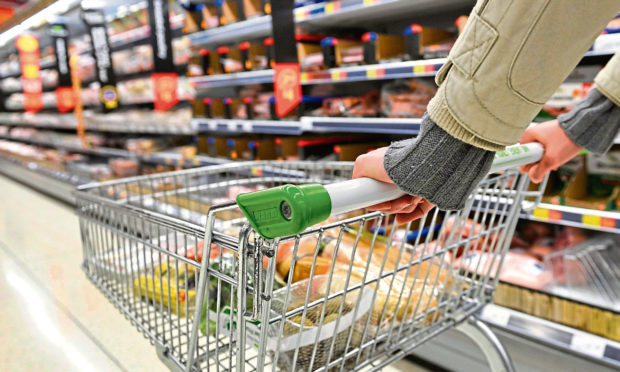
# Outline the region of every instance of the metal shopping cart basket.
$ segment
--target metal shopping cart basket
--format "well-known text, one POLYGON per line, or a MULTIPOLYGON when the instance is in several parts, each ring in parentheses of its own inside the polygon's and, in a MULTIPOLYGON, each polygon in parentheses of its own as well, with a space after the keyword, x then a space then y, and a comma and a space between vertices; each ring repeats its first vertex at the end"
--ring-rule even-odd
POLYGON ((541 193, 528 191, 529 179, 517 173, 517 165, 539 159, 543 150, 538 144, 511 148, 496 155, 493 171, 471 194, 463 211, 444 212, 435 210, 421 219, 405 225, 396 224, 392 215, 361 210, 364 206, 403 195, 396 187, 367 179, 350 181, 352 164, 339 162, 243 162, 125 179, 82 186, 76 193, 83 248, 85 274, 155 347, 160 358, 173 370, 191 371, 264 370, 302 371, 378 369, 406 355, 415 347, 451 327, 463 331, 481 346, 494 370, 512 370, 510 362, 494 335, 473 316, 491 300, 499 271, 524 201, 541 193))

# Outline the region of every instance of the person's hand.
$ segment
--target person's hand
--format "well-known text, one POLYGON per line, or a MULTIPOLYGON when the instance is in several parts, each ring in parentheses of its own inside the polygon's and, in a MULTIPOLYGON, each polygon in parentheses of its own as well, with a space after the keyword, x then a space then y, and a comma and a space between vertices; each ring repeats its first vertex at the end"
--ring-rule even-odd
MULTIPOLYGON (((396 214, 396 223, 402 224, 415 220, 424 216, 435 206, 423 198, 409 195, 405 195, 394 200, 377 204, 366 209, 377 211, 396 214)), ((387 174, 384 167, 384 157, 388 147, 383 147, 365 154, 361 155, 356 159, 353 171, 353 178, 369 177, 382 182, 393 183, 387 174)))
POLYGON ((556 169, 570 160, 580 153, 583 150, 571 140, 560 126, 557 120, 549 121, 529 127, 525 132, 520 141, 521 144, 533 142, 538 142, 542 144, 544 148, 544 153, 543 157, 539 162, 523 165, 520 169, 522 173, 528 173, 533 182, 540 183, 548 172, 556 169))

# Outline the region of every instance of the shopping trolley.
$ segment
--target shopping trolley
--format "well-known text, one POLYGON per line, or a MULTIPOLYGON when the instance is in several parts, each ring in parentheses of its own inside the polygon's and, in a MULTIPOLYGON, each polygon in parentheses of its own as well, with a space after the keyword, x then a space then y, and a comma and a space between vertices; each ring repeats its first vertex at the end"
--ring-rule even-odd
POLYGON ((406 355, 417 346, 451 327, 464 332, 480 345, 494 370, 512 370, 510 361, 497 339, 474 315, 491 300, 500 269, 522 207, 536 205, 543 189, 529 190, 529 179, 517 172, 518 165, 538 160, 543 153, 540 144, 514 146, 496 155, 492 171, 474 190, 462 211, 432 211, 427 216, 402 226, 395 223, 393 215, 365 211, 360 208, 403 195, 396 187, 368 179, 351 180, 352 163, 335 162, 244 162, 130 178, 81 186, 76 193, 84 255, 83 268, 87 276, 156 348, 159 357, 172 370, 197 371, 259 370, 308 371, 379 369, 406 355))

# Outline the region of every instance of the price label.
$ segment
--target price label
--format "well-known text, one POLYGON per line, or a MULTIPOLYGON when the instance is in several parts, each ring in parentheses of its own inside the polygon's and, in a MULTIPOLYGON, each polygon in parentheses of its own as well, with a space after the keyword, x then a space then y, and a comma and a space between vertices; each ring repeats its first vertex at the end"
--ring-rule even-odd
POLYGON ((213 120, 209 120, 207 124, 208 125, 208 129, 212 131, 216 131, 217 129, 217 121, 213 120))
POLYGON ((498 325, 505 326, 509 323, 510 313, 508 310, 492 305, 488 305, 483 309, 482 314, 484 319, 489 321, 498 325))
POLYGON ((590 335, 583 333, 578 333, 573 335, 570 348, 581 353, 593 356, 599 358, 603 357, 605 350, 606 344, 603 340, 596 336, 590 335))
POLYGON ((228 130, 233 132, 236 131, 237 126, 235 121, 230 121, 228 122, 227 123, 227 128, 228 130))
POLYGON ((253 126, 251 122, 250 121, 246 121, 242 123, 242 127, 244 132, 252 132, 253 128, 253 126))
POLYGON ((341 6, 340 1, 334 1, 327 3, 325 6, 325 12, 326 14, 330 14, 334 13, 339 10, 340 10, 341 6))

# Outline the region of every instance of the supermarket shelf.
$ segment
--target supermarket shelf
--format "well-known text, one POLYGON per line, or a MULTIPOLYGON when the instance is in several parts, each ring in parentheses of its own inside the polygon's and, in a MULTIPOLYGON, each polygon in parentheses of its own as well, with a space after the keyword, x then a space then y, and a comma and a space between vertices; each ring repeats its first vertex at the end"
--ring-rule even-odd
POLYGON ((542 203, 530 213, 523 213, 522 217, 535 221, 546 222, 589 229, 614 233, 620 233, 620 212, 604 211, 567 206, 556 205, 546 203, 542 203))
POLYGON ((588 51, 584 56, 579 63, 579 65, 602 65, 606 64, 609 60, 616 52, 616 50, 599 50, 595 51, 588 51))
MULTIPOLYGON (((127 49, 137 45, 143 44, 149 41, 150 33, 150 27, 147 25, 113 35, 109 39, 110 45, 112 52, 124 49, 127 49)), ((172 30, 172 37, 174 38, 182 36, 181 28, 182 28, 184 20, 184 15, 180 14, 171 18, 170 22, 172 30)), ((89 50, 84 52, 90 52, 89 50)))
POLYGON ((489 303, 478 315, 481 319, 494 327, 501 329, 520 336, 552 347, 564 352, 577 355, 616 368, 620 368, 620 343, 582 331, 503 307, 489 303))
POLYGON ((301 120, 307 120, 311 125, 311 131, 316 132, 343 132, 370 133, 390 134, 415 135, 419 133, 421 122, 420 118, 403 119, 387 118, 343 118, 321 117, 305 117, 301 120))
POLYGON ((124 150, 120 149, 106 148, 93 146, 88 148, 66 144, 23 138, 11 137, 13 136, 0 135, 0 139, 24 143, 38 146, 56 148, 78 153, 110 157, 136 158, 136 155, 124 150))
POLYGON ((443 0, 439 2, 435 0, 343 0, 339 1, 331 1, 295 9, 295 20, 305 26, 315 26, 324 28, 331 26, 348 27, 359 26, 361 22, 367 23, 379 20, 391 19, 423 13, 442 12, 452 9, 457 9, 475 5, 475 1, 469 0, 443 0))
MULTIPOLYGON (((16 93, 21 93, 23 92, 23 88, 20 87, 19 89, 7 90, 1 91, 6 95, 8 95, 16 93)), ((42 92, 53 92, 55 91, 57 87, 55 86, 47 86, 43 85, 42 88, 42 92)))
POLYGON ((304 117, 297 121, 283 120, 248 120, 192 118, 192 127, 198 133, 220 132, 227 133, 254 133, 284 135, 299 135, 305 132, 317 132, 321 133, 332 132, 343 132, 370 133, 414 135, 419 132, 421 119, 362 118, 304 117))
POLYGON ((272 69, 267 70, 263 70, 242 72, 225 74, 211 75, 195 77, 189 77, 190 84, 194 86, 195 89, 201 89, 223 87, 236 86, 252 84, 259 84, 272 83, 274 74, 272 69))
POLYGON ((91 182, 91 181, 60 171, 54 171, 41 167, 32 161, 28 163, 8 160, 7 158, 0 157, 0 173, 26 184, 42 192, 62 200, 68 203, 74 204, 75 200, 72 193, 76 186, 91 182))
MULTIPOLYGON (((139 71, 127 73, 117 73, 115 76, 118 82, 119 81, 133 80, 135 79, 150 78, 154 71, 152 70, 146 70, 144 71, 139 71)), ((181 65, 175 65, 175 72, 180 76, 186 75, 188 66, 186 63, 181 65)))
POLYGON ((191 168, 201 166, 216 165, 225 163, 231 161, 227 159, 214 158, 206 156, 197 156, 191 159, 184 159, 181 154, 170 152, 161 152, 143 155, 139 155, 120 149, 97 147, 83 148, 78 146, 74 146, 34 140, 30 139, 23 139, 0 135, 0 139, 4 139, 19 142, 46 147, 64 149, 72 152, 106 157, 123 158, 129 158, 148 163, 165 165, 191 168))
MULTIPOLYGON (((109 39, 111 52, 114 52, 131 48, 135 46, 144 44, 149 42, 150 33, 150 29, 148 25, 145 25, 113 35, 109 39)), ((172 18, 171 17, 172 37, 174 39, 182 37, 183 15, 178 15, 172 18)), ((80 55, 92 54, 92 47, 88 46, 79 52, 80 55)))
POLYGON ((141 160, 149 163, 189 168, 204 166, 225 164, 232 160, 198 155, 192 159, 184 159, 181 154, 166 152, 154 153, 156 154, 145 155, 140 157, 141 160))
MULTIPOLYGON (((85 129, 87 131, 121 133, 134 133, 178 135, 195 135, 196 131, 190 127, 169 126, 164 123, 153 123, 149 125, 140 125, 129 122, 121 123, 96 123, 88 120, 85 129)), ((6 121, 0 122, 0 125, 7 126, 36 128, 54 130, 76 130, 76 123, 60 123, 50 124, 42 120, 35 122, 14 122, 6 121)))
MULTIPOLYGON (((48 69, 54 67, 55 63, 55 57, 51 56, 43 58, 40 61, 40 69, 48 69)), ((17 70, 19 71, 5 71, 1 73, 0 74, 0 79, 2 79, 12 77, 20 77, 21 75, 21 70, 17 70)))
MULTIPOLYGON (((445 62, 445 58, 425 60, 390 62, 372 65, 353 66, 334 68, 322 71, 301 73, 301 85, 307 85, 333 83, 344 83, 364 81, 434 76, 445 62)), ((260 70, 235 73, 195 77, 188 78, 195 89, 199 89, 269 83, 273 83, 273 70, 260 70)))
MULTIPOLYGON (((440 2, 433 0, 340 0, 305 6, 294 10, 296 23, 301 26, 314 26, 318 27, 333 26, 345 27, 350 26, 359 26, 359 24, 419 13, 425 11, 436 11, 473 5, 475 1, 469 0, 444 0, 440 2)), ((195 33, 189 36, 191 45, 203 47, 211 47, 229 43, 237 42, 247 39, 259 39, 271 35, 271 16, 267 15, 195 33)))
POLYGON ((299 135, 306 131, 301 121, 257 120, 214 119, 200 118, 192 118, 192 128, 198 133, 220 132, 223 133, 259 133, 268 134, 291 135, 299 135))
POLYGON ((224 26, 212 28, 204 31, 194 33, 189 35, 190 43, 195 46, 208 47, 224 44, 237 43, 246 39, 259 39, 267 37, 271 34, 271 15, 256 17, 243 21, 229 24, 224 26))

